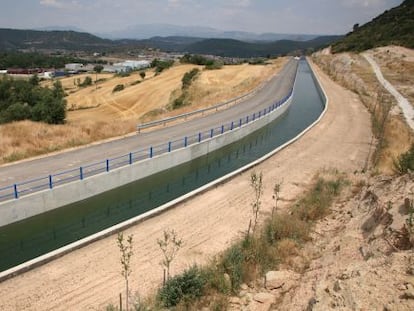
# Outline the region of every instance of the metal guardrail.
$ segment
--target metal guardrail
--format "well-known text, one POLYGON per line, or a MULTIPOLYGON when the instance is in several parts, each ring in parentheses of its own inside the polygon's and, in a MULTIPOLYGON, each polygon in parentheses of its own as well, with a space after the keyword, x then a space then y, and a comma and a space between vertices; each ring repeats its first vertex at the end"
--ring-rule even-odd
POLYGON ((48 189, 52 189, 55 187, 77 180, 81 180, 119 168, 133 164, 143 160, 152 158, 181 148, 185 148, 191 145, 196 144, 233 130, 261 118, 274 111, 286 103, 293 93, 293 87, 286 96, 269 107, 247 116, 238 120, 234 120, 228 123, 215 128, 176 140, 132 152, 102 161, 85 165, 78 168, 68 170, 42 177, 14 184, 6 187, 0 188, 0 202, 13 199, 17 199, 22 196, 48 189))

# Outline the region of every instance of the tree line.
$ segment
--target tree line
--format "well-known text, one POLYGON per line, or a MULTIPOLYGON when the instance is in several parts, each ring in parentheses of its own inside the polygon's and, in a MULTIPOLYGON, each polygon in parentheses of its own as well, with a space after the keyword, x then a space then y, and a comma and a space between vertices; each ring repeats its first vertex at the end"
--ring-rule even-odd
POLYGON ((29 81, 23 80, 17 80, 5 77, 0 80, 0 124, 14 121, 25 120, 39 121, 51 124, 60 124, 64 123, 66 116, 66 103, 64 91, 60 82, 56 81, 51 89, 39 86, 39 78, 34 74, 29 81))

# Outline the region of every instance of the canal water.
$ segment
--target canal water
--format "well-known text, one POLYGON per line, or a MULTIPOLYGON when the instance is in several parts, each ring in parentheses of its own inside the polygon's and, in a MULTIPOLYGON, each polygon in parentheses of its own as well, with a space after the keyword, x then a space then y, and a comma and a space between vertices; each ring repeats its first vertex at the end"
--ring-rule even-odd
POLYGON ((114 225, 155 208, 241 167, 265 155, 294 137, 316 120, 324 109, 324 103, 318 90, 308 64, 305 60, 300 60, 292 105, 285 114, 272 123, 239 141, 190 162, 80 202, 76 203, 0 228, 0 272, 114 225))

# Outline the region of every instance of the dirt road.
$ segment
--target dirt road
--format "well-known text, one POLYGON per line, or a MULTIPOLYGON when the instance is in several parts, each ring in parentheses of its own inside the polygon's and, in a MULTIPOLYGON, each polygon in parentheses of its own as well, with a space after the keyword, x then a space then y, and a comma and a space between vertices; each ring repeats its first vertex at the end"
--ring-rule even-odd
MULTIPOLYGON (((156 242, 165 228, 174 228, 184 240, 184 246, 180 251, 172 269, 174 274, 194 263, 204 263, 212 256, 225 248, 247 228, 252 197, 249 181, 250 170, 226 183, 191 200, 164 214, 128 229, 125 234, 134 234, 134 254, 132 261, 131 288, 143 295, 147 295, 159 285, 162 279, 161 254, 156 242)), ((351 173, 363 167, 367 156, 371 135, 369 115, 354 93, 347 91, 330 80, 323 74, 319 74, 330 100, 329 108, 325 116, 318 125, 299 140, 258 166, 256 170, 264 173, 264 209, 271 210, 272 192, 274 184, 283 180, 281 195, 284 203, 292 199, 305 188, 316 172, 326 168, 334 168, 351 173)), ((125 289, 120 271, 119 254, 115 236, 111 236, 22 275, 6 281, 0 284, 0 310, 102 310, 109 303, 117 303, 119 293, 125 289)))

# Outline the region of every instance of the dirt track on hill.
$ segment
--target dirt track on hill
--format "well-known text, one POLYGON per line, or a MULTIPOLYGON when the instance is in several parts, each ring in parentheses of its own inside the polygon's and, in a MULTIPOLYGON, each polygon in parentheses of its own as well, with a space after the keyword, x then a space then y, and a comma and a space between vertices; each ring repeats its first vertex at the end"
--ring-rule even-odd
MULTIPOLYGON (((134 251, 130 288, 144 296, 156 289, 162 280, 161 253, 155 241, 167 227, 175 229, 184 241, 184 246, 180 251, 172 269, 173 275, 194 263, 204 263, 212 256, 224 249, 247 228, 252 198, 252 194, 249 184, 249 170, 228 182, 192 199, 172 210, 129 229, 124 234, 134 234, 134 251)), ((263 204, 265 213, 271 209, 272 199, 272 190, 275 183, 283 180, 281 195, 283 199, 282 205, 291 200, 307 186, 315 174, 322 169, 333 168, 350 173, 363 168, 368 154, 371 135, 369 114, 360 102, 356 95, 339 86, 317 70, 330 100, 329 109, 320 123, 298 141, 256 167, 255 171, 262 171, 264 175, 264 197, 263 204)), ((119 254, 114 235, 74 252, 41 267, 9 280, 0 284, 0 310, 102 310, 109 303, 117 304, 119 293, 124 290, 123 278, 120 273, 119 254)))

